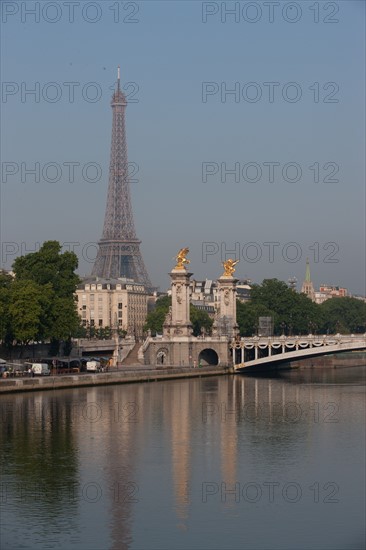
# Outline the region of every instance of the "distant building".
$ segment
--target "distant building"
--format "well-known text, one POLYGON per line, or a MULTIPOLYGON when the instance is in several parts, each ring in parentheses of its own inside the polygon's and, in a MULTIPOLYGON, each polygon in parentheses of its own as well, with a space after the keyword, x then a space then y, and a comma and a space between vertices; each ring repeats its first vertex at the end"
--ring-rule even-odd
POLYGON ((10 277, 15 278, 15 274, 12 270, 0 269, 0 274, 5 275, 12 276, 10 277))
MULTIPOLYGON (((190 281, 190 303, 200 310, 206 311, 211 318, 214 318, 215 314, 219 307, 219 294, 217 281, 206 279, 207 280, 200 281, 194 280, 190 281)), ((236 287, 237 291, 237 299, 242 302, 246 302, 250 300, 250 280, 244 280, 238 282, 236 287)), ((171 289, 168 290, 168 295, 171 295, 171 289)))
POLYGON ((156 306, 156 301, 160 298, 167 296, 167 293, 163 293, 155 291, 153 291, 152 294, 149 295, 147 301, 147 312, 148 314, 154 310, 156 306))
POLYGON ((196 308, 206 312, 212 319, 214 318, 219 306, 219 298, 217 282, 212 280, 207 279, 203 281, 198 281, 194 280, 190 281, 190 303, 196 307, 196 308))
POLYGON ((307 258, 306 265, 306 270, 305 279, 302 285, 301 292, 308 296, 312 301, 315 301, 315 293, 313 284, 311 280, 310 269, 309 261, 307 258))
POLYGON ((84 279, 82 283, 77 287, 76 293, 78 304, 78 312, 81 318, 83 326, 89 326, 99 328, 105 327, 118 328, 124 330, 130 335, 139 338, 143 336, 143 327, 147 316, 149 295, 144 285, 125 278, 109 279, 91 277, 84 279))
POLYGON ((297 282, 297 278, 295 277, 290 277, 288 280, 288 284, 291 289, 295 291, 296 291, 297 282))
POLYGON ((335 297, 344 297, 348 296, 348 292, 346 288, 341 287, 332 285, 328 285, 322 284, 317 292, 316 290, 315 292, 313 284, 311 280, 309 260, 307 258, 306 265, 306 270, 305 279, 302 285, 301 292, 305 294, 313 301, 318 304, 320 304, 329 299, 335 297))
POLYGON ((352 295, 353 298, 360 300, 364 302, 366 302, 366 298, 365 296, 357 295, 352 295))
POLYGON ((331 297, 321 292, 317 291, 315 293, 315 297, 314 299, 315 303, 320 304, 321 304, 325 301, 331 297))
POLYGON ((337 286, 325 285, 321 285, 319 289, 320 292, 323 292, 331 295, 331 297, 344 297, 348 296, 348 292, 346 288, 344 288, 337 286))
POLYGON ((340 286, 325 285, 321 285, 318 292, 315 293, 315 302, 320 304, 329 299, 335 297, 344 297, 348 296, 348 292, 346 288, 338 287, 340 286))
POLYGON ((244 279, 246 280, 239 281, 236 288, 237 290, 237 298, 239 301, 244 303, 250 301, 251 297, 251 287, 252 281, 249 279, 244 279))
POLYGON ((217 282, 212 280, 206 279, 207 280, 201 281, 192 280, 190 283, 190 292, 191 302, 203 302, 207 303, 214 304, 218 302, 217 282))

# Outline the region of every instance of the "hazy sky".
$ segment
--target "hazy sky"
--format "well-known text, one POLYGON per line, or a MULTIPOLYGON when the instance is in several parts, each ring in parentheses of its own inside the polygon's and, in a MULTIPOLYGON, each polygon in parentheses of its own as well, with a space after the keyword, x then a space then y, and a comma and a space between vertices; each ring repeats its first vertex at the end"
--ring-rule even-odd
POLYGON ((241 256, 235 275, 261 282, 265 277, 298 278, 299 286, 305 276, 305 261, 309 257, 314 285, 329 283, 348 287, 352 293, 365 293, 365 192, 364 27, 365 5, 363 1, 312 2, 153 2, 81 1, 75 2, 2 2, 1 234, 3 267, 9 268, 17 255, 34 250, 42 241, 54 238, 77 252, 82 276, 91 272, 96 242, 101 238, 107 193, 112 114, 110 100, 118 63, 129 101, 126 116, 129 161, 138 168, 131 189, 136 228, 147 269, 154 284, 165 290, 178 248, 189 245, 190 268, 196 278, 215 278, 222 274, 221 260, 241 256), (26 171, 34 168, 40 173, 35 175, 26 171))

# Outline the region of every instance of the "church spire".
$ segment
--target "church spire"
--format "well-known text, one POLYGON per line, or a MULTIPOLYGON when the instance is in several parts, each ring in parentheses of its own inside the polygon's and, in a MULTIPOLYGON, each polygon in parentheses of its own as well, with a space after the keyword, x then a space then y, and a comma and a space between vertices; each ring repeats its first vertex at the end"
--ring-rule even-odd
POLYGON ((310 269, 309 259, 307 257, 306 264, 306 268, 305 279, 302 285, 302 287, 301 292, 305 294, 313 301, 315 301, 315 293, 313 284, 311 280, 310 269))
POLYGON ((306 263, 306 267, 305 282, 310 283, 311 283, 310 268, 309 260, 307 257, 306 263))

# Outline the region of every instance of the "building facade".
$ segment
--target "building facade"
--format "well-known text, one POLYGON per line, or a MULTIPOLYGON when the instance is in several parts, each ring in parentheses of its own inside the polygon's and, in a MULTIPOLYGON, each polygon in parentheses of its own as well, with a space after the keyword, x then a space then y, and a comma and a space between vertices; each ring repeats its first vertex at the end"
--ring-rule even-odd
POLYGON ((322 284, 319 288, 319 291, 315 291, 315 301, 318 305, 329 299, 335 297, 347 297, 348 293, 347 289, 338 286, 326 285, 322 284))
MULTIPOLYGON (((206 280, 198 280, 192 279, 189 284, 190 294, 190 303, 200 310, 204 311, 213 319, 219 308, 220 302, 220 296, 218 282, 215 280, 204 279, 206 280)), ((250 300, 251 281, 248 280, 239 281, 236 285, 236 296, 239 301, 246 302, 250 300)), ((168 295, 171 296, 171 289, 168 290, 168 295)))
POLYGON ((132 280, 120 278, 116 279, 90 278, 86 278, 78 287, 76 293, 78 305, 78 312, 80 316, 84 327, 106 328, 107 327, 126 331, 128 335, 133 336, 139 339, 143 337, 143 327, 146 320, 148 305, 148 292, 143 284, 137 283, 132 280))

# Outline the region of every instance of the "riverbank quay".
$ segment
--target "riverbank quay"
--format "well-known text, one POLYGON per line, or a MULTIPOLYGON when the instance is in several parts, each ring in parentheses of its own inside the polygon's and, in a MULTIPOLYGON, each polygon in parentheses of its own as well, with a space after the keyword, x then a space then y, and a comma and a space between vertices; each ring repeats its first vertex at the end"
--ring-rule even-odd
POLYGON ((290 368, 300 368, 304 369, 311 368, 331 368, 354 367, 366 365, 366 352, 360 351, 353 352, 348 352, 326 356, 316 357, 289 362, 290 368))
POLYGON ((9 393, 35 391, 51 390, 80 387, 122 384, 128 384, 142 382, 154 382, 174 379, 195 378, 224 375, 233 373, 233 369, 229 367, 214 367, 210 366, 198 368, 186 367, 170 367, 146 369, 146 367, 136 366, 136 367, 108 373, 84 374, 48 376, 42 376, 30 378, 12 379, 0 379, 0 395, 9 393))

